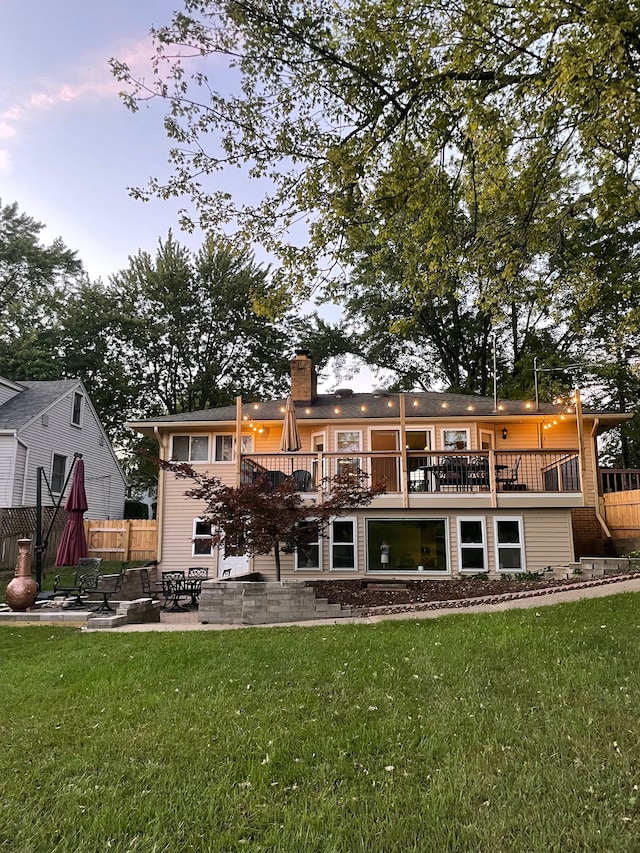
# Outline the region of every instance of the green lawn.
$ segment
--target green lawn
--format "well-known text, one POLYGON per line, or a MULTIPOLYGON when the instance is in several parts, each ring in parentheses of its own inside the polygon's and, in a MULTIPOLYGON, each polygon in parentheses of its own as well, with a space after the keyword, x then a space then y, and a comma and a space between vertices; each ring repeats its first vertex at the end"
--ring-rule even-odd
POLYGON ((254 629, 219 632, 85 634, 69 629, 7 627, 0 629, 0 849, 20 853, 92 853, 99 851, 301 851, 440 851, 546 851, 640 851, 640 595, 628 595, 534 610, 355 626, 254 629))

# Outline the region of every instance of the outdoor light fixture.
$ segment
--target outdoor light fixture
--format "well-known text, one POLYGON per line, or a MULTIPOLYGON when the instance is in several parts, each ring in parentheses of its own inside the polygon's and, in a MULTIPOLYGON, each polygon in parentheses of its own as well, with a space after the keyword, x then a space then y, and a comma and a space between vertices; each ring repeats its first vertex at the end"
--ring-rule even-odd
POLYGON ((502 439, 505 440, 507 439, 508 431, 506 427, 505 426, 502 430, 502 439))

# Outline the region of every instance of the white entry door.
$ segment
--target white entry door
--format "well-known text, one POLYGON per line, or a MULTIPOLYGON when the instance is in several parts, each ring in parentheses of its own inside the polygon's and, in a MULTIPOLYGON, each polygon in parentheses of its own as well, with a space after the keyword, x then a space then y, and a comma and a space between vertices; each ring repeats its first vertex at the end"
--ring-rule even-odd
POLYGON ((232 555, 225 557, 223 547, 218 549, 218 577, 234 577, 247 574, 249 570, 249 557, 245 555, 240 555, 236 556, 232 555))

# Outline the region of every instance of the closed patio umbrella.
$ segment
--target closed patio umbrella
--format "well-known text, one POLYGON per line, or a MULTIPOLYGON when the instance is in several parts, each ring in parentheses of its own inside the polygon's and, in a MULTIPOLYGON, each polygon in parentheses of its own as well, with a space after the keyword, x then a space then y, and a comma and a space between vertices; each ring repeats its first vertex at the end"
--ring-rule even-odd
POLYGON ((87 556, 87 546, 83 521, 83 516, 88 507, 85 489, 84 472, 84 463, 82 459, 78 459, 74 469, 71 486, 65 505, 67 516, 60 543, 56 555, 55 566, 69 566, 76 565, 79 559, 87 556))
POLYGON ((300 450, 301 446, 301 442, 297 425, 295 407, 292 397, 289 394, 286 404, 280 448, 284 452, 294 452, 300 450))

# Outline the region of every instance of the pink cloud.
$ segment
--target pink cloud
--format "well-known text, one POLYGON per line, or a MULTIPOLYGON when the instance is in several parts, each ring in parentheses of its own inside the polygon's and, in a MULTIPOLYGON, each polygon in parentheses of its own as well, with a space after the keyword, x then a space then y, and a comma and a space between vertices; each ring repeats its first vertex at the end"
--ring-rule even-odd
MULTIPOLYGON (((98 99, 116 99, 122 86, 111 74, 107 56, 101 55, 92 57, 82 64, 68 69, 67 80, 55 80, 49 81, 29 93, 25 93, 19 102, 0 113, 0 139, 9 139, 16 136, 19 124, 35 112, 49 110, 77 102, 90 101, 94 102, 98 99)), ((148 38, 124 45, 114 51, 115 55, 122 59, 139 73, 151 70, 151 58, 153 54, 152 41, 148 38)))

